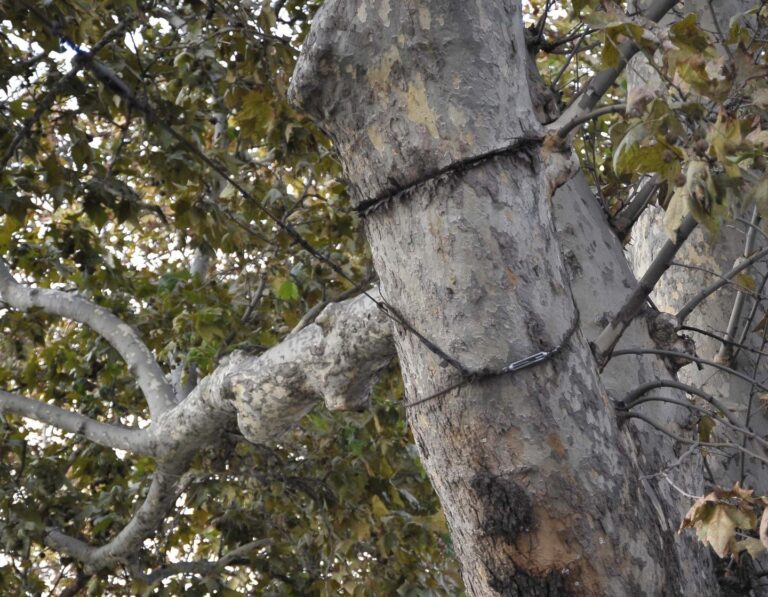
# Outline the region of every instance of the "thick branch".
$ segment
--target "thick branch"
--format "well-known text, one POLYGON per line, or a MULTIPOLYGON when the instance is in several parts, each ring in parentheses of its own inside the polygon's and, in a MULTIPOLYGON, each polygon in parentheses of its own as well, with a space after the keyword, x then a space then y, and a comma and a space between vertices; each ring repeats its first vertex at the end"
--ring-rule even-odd
POLYGON ((50 425, 71 433, 79 434, 100 445, 142 454, 152 454, 150 438, 145 430, 98 422, 84 415, 68 411, 47 403, 17 395, 0 390, 0 412, 7 411, 50 425))
POLYGON ((231 380, 240 429, 250 441, 260 442, 277 437, 293 426, 322 397, 330 410, 359 410, 367 406, 373 377, 395 356, 391 320, 377 306, 372 297, 381 301, 377 289, 352 299, 328 306, 313 323, 288 337, 281 343, 251 362, 242 364, 231 380))
POLYGON ((25 311, 32 307, 38 307, 48 314, 57 315, 87 325, 111 344, 125 361, 143 393, 149 407, 151 417, 154 419, 174 405, 173 390, 151 352, 143 342, 136 330, 124 322, 110 311, 91 302, 80 296, 60 291, 40 288, 30 288, 16 282, 4 262, 0 259, 0 298, 14 309, 25 311))
POLYGON ((239 425, 245 436, 253 442, 273 439, 298 424, 302 416, 323 398, 330 409, 359 409, 366 405, 374 376, 394 357, 391 322, 373 300, 381 300, 377 290, 370 290, 365 294, 326 307, 316 320, 260 356, 253 356, 240 352, 232 354, 212 373, 203 379, 183 402, 159 416, 153 423, 150 431, 154 452, 160 463, 145 500, 132 519, 110 542, 98 548, 55 530, 49 533, 46 542, 51 548, 64 552, 84 563, 88 571, 96 571, 121 563, 131 563, 143 541, 152 534, 172 509, 183 482, 180 478, 195 452, 216 443, 237 414, 239 425))

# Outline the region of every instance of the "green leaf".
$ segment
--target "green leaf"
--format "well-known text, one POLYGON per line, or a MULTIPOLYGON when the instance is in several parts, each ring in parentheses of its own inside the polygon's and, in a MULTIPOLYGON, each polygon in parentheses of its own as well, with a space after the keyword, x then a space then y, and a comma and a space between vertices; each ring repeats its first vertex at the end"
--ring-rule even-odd
POLYGON ((691 52, 698 53, 706 52, 712 49, 713 43, 712 37, 698 26, 698 15, 692 12, 671 25, 669 30, 671 40, 677 45, 691 50, 691 52))
POLYGON ((279 283, 276 290, 276 296, 282 300, 295 300, 299 298, 299 290, 296 284, 291 279, 286 279, 279 283))
POLYGON ((716 421, 712 417, 706 416, 700 417, 698 425, 699 441, 706 442, 710 442, 712 432, 716 425, 716 421))

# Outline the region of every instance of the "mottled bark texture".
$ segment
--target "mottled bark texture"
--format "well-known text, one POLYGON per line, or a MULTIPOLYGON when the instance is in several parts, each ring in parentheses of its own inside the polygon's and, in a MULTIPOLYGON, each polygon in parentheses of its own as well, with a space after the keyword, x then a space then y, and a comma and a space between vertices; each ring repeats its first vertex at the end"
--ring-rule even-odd
MULTIPOLYGON (((99 547, 53 529, 46 537, 47 546, 80 560, 90 573, 121 563, 129 565, 137 576, 144 574, 137 560, 139 548, 146 538, 151 537, 172 509, 179 493, 184 487, 183 475, 195 453, 203 448, 216 445, 235 421, 248 439, 255 442, 273 441, 298 424, 302 416, 322 398, 331 410, 358 410, 367 405, 373 381, 394 356, 391 322, 378 307, 379 291, 373 289, 354 298, 327 306, 314 321, 263 354, 255 356, 240 351, 231 355, 195 387, 178 405, 153 416, 149 429, 130 428, 98 422, 54 405, 0 391, 0 410, 20 414, 86 437, 100 444, 153 456, 158 463, 147 495, 129 523, 108 542, 99 547)), ((0 298, 24 306, 28 295, 51 313, 72 316, 91 304, 83 298, 61 292, 55 295, 59 302, 48 301, 56 291, 41 291, 14 283, 7 270, 0 270, 0 298), (64 304, 66 308, 51 307, 64 304)), ((96 329, 100 326, 93 318, 107 315, 97 310, 88 322, 96 329)), ((131 341, 141 343, 137 334, 131 341)), ((142 351, 151 354, 142 343, 142 351)))
MULTIPOLYGON (((327 0, 317 15, 293 79, 292 97, 334 140, 358 204, 426 179, 369 214, 366 227, 384 298, 414 327, 469 370, 498 369, 515 360, 560 343, 577 316, 550 213, 549 182, 535 143, 542 138, 527 86, 526 53, 519 2, 512 0, 429 0, 417 3, 391 0, 327 0), (520 149, 438 177, 431 176, 449 164, 517 143, 520 149)), ((582 332, 577 332, 555 359, 516 374, 480 379, 409 410, 409 419, 424 464, 444 507, 470 595, 683 595, 689 588, 671 543, 648 502, 620 440, 613 410, 582 332)), ((397 325, 396 342, 409 402, 426 397, 458 380, 458 373, 407 329, 397 325)))
MULTIPOLYGON (((590 342, 597 337, 636 287, 637 282, 623 253, 622 245, 611 228, 597 199, 587 185, 583 173, 579 173, 558 189, 552 198, 554 221, 569 275, 574 299, 579 309, 581 330, 590 342)), ((686 594, 701 596, 718 594, 717 583, 707 547, 701 544, 692 533, 675 533, 690 504, 672 484, 693 494, 702 495, 704 491, 701 459, 698 453, 692 453, 669 471, 668 466, 687 450, 646 424, 629 420, 622 425, 620 438, 635 466, 642 472, 645 497, 652 505, 670 553, 674 551, 686 582, 686 594)), ((599 375, 610 398, 617 401, 625 398, 630 389, 652 382, 675 381, 663 360, 654 355, 637 355, 611 359, 599 375)), ((635 410, 659 423, 680 436, 686 435, 691 425, 690 411, 664 402, 646 403, 635 410)), ((617 348, 654 346, 646 316, 636 318, 622 336, 617 348)), ((654 395, 685 401, 685 392, 663 387, 653 390, 654 395)))

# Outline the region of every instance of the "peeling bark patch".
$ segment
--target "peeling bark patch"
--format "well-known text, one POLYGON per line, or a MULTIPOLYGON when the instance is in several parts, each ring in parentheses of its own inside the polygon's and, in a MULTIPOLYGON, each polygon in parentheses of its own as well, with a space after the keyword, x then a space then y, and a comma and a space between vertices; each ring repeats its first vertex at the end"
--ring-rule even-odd
POLYGON ((492 570, 489 566, 490 587, 504 597, 566 597, 572 594, 566 583, 566 576, 556 571, 551 571, 540 576, 531 575, 521 570, 505 571, 492 570))
POLYGON ((471 480, 471 487, 477 497, 481 519, 480 526, 487 536, 502 538, 511 544, 519 534, 529 532, 534 523, 532 501, 524 489, 514 482, 510 475, 497 476, 484 473, 480 473, 471 480))
POLYGON ((565 458, 567 454, 565 449, 559 436, 555 433, 550 433, 547 437, 547 444, 549 445, 559 458, 565 458))

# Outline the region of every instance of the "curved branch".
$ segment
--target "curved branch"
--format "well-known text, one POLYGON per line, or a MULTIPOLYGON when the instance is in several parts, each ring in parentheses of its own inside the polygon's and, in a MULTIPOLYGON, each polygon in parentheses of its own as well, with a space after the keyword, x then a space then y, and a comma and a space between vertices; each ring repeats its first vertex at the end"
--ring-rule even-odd
POLYGON ((640 397, 652 390, 664 387, 674 388, 699 397, 719 410, 727 419, 732 424, 738 426, 738 421, 732 416, 721 402, 709 394, 699 388, 674 380, 657 380, 640 385, 631 391, 621 402, 617 404, 624 408, 628 409, 635 405, 640 397))
POLYGON ((579 126, 593 119, 603 115, 619 112, 624 112, 627 107, 627 103, 619 103, 600 107, 581 115, 576 116, 571 120, 564 124, 556 133, 559 138, 565 138, 573 130, 579 126))
POLYGON ((629 418, 638 419, 643 421, 663 434, 680 443, 688 445, 696 444, 703 447, 722 448, 732 448, 763 463, 768 464, 768 459, 753 452, 737 444, 729 442, 703 442, 696 440, 690 440, 674 433, 662 425, 641 414, 629 412, 622 415, 629 420, 629 418))
POLYGON ((693 326, 687 325, 683 325, 679 327, 679 331, 687 331, 696 333, 713 339, 714 340, 728 344, 738 351, 741 350, 745 350, 754 354, 762 356, 768 356, 768 352, 757 349, 738 342, 736 341, 728 340, 717 334, 707 330, 693 326))
MULTIPOLYGON (((703 407, 690 402, 662 396, 647 396, 636 399, 632 403, 625 406, 626 411, 647 402, 662 402, 671 404, 699 412, 707 416, 712 417, 718 413, 710 411, 703 407)), ((746 439, 750 439, 761 445, 764 449, 768 447, 768 442, 747 428, 737 424, 733 424, 727 420, 717 420, 717 422, 724 425, 742 435, 746 439)), ((623 414, 625 411, 619 411, 623 414)))
POLYGON ((130 521, 112 540, 100 547, 94 547, 85 542, 54 529, 50 530, 45 539, 46 545, 55 550, 70 555, 85 564, 85 573, 92 573, 119 563, 128 563, 136 557, 144 540, 152 535, 173 507, 183 484, 181 480, 181 473, 186 467, 187 461, 168 464, 160 464, 156 470, 145 499, 130 521))
POLYGON ((163 566, 145 575, 140 575, 141 580, 151 587, 168 577, 183 574, 195 574, 205 577, 227 566, 248 563, 248 555, 254 550, 268 546, 272 543, 272 539, 263 539, 244 544, 230 551, 217 560, 189 561, 177 562, 163 566))
POLYGON ((719 363, 680 351, 658 349, 640 348, 631 348, 613 351, 612 355, 613 357, 629 355, 648 354, 654 354, 667 357, 686 359, 692 362, 712 367, 739 378, 767 392, 768 392, 768 386, 758 382, 755 378, 719 363))
POLYGON ((0 258, 0 298, 14 309, 25 311, 32 307, 38 307, 48 314, 57 315, 86 325, 105 339, 122 357, 135 377, 145 397, 153 420, 174 406, 173 390, 151 352, 143 342, 136 330, 127 324, 107 309, 97 305, 80 296, 60 291, 40 288, 30 288, 16 282, 3 260, 0 258))
POLYGON ((153 451, 149 435, 145 430, 100 422, 81 414, 68 411, 53 405, 0 390, 0 412, 6 411, 53 426, 68 432, 81 435, 97 444, 107 447, 147 455, 152 455, 153 451))
POLYGON ((56 530, 50 531, 45 541, 49 547, 67 554, 84 563, 87 572, 94 572, 118 563, 132 564, 143 541, 152 534, 173 508, 177 496, 186 484, 181 477, 197 450, 217 443, 236 416, 245 437, 255 442, 274 438, 298 424, 302 416, 323 397, 329 409, 360 409, 366 405, 373 379, 391 360, 395 354, 391 320, 377 307, 378 290, 373 289, 360 296, 327 306, 315 321, 257 357, 237 351, 201 381, 185 400, 156 419, 149 431, 158 466, 146 498, 129 523, 107 544, 97 547, 56 530))

